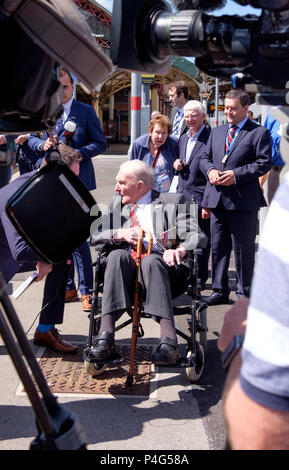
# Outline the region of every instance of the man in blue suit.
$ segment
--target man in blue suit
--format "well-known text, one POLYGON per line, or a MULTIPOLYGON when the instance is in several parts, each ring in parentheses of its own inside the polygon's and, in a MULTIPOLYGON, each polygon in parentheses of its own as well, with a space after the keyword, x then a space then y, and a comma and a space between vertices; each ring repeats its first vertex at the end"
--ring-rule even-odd
POLYGON ((199 168, 200 161, 210 134, 204 123, 206 117, 203 105, 199 101, 191 100, 184 105, 184 116, 185 122, 190 130, 179 138, 179 157, 174 163, 174 168, 179 172, 178 181, 177 192, 184 194, 187 203, 194 201, 198 206, 198 221, 200 229, 205 233, 208 239, 207 245, 199 259, 199 268, 198 283, 201 290, 205 288, 205 285, 208 278, 208 266, 210 251, 210 212, 202 206, 202 202, 207 181, 206 178, 199 168))
MULTIPOLYGON (((32 150, 45 152, 54 144, 55 140, 63 141, 74 148, 82 155, 79 177, 89 191, 96 189, 96 184, 93 166, 91 159, 95 156, 105 151, 106 147, 105 138, 98 118, 93 107, 73 99, 74 83, 72 78, 68 71, 63 68, 60 72, 60 81, 63 87, 63 106, 64 110, 62 115, 58 121, 53 135, 45 133, 42 135, 42 139, 34 135, 29 137, 28 144, 32 150), (67 136, 65 130, 65 122, 71 121, 76 124, 76 131, 67 136)), ((92 261, 88 243, 85 241, 73 254, 74 262, 77 268, 78 274, 79 289, 82 297, 82 309, 85 311, 90 311, 91 307, 89 300, 89 293, 93 287, 93 280, 92 261)), ((72 269, 67 285, 66 301, 78 300, 74 279, 74 269, 72 269)))
MULTIPOLYGON (((33 270, 37 271, 38 275, 36 282, 40 281, 46 277, 41 311, 39 319, 39 324, 34 335, 34 342, 39 345, 48 347, 59 352, 70 353, 77 351, 77 346, 76 346, 65 341, 54 326, 63 322, 65 299, 66 282, 71 266, 72 259, 69 259, 62 263, 54 265, 42 261, 19 234, 10 221, 6 213, 5 208, 8 200, 26 181, 38 171, 36 170, 24 174, 7 185, 0 189, 0 270, 6 282, 9 282, 17 272, 25 272, 33 270)), ((67 164, 74 173, 78 175, 79 169, 79 162, 81 158, 80 154, 76 151, 68 146, 60 145, 59 149, 62 161, 67 164)))
POLYGON ((254 123, 247 118, 248 107, 250 103, 248 94, 242 90, 233 90, 227 93, 225 100, 225 113, 228 124, 212 129, 205 151, 201 160, 200 167, 204 174, 208 176, 208 181, 203 200, 203 206, 211 209, 212 270, 212 283, 213 293, 205 299, 208 305, 215 305, 229 302, 228 272, 230 256, 233 247, 234 252, 237 280, 237 297, 249 297, 255 258, 255 243, 259 208, 266 205, 258 178, 270 170, 272 163, 272 149, 270 133, 267 129, 254 123))

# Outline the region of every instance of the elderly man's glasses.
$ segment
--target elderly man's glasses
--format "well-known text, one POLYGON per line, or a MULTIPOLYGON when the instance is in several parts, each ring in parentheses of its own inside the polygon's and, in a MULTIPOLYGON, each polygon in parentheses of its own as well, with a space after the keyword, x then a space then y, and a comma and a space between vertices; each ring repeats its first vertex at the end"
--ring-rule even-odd
POLYGON ((194 119, 201 115, 201 113, 196 114, 187 115, 183 116, 186 118, 184 119, 194 119))

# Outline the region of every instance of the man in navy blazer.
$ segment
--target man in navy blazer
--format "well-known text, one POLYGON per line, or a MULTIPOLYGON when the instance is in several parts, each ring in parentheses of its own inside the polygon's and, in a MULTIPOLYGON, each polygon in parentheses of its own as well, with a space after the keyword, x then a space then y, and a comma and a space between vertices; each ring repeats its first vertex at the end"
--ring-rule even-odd
POLYGON ((203 201, 203 206, 211 209, 212 268, 212 283, 213 293, 205 299, 209 306, 229 302, 228 273, 230 254, 233 247, 234 252, 237 280, 237 297, 249 297, 255 258, 255 241, 257 229, 258 212, 261 206, 266 206, 266 202, 259 184, 259 177, 263 175, 270 170, 272 163, 272 148, 270 134, 267 129, 254 123, 247 118, 248 107, 250 103, 248 94, 244 91, 236 89, 228 92, 225 98, 225 114, 228 121, 226 125, 214 128, 211 133, 200 164, 201 169, 208 179, 203 201))
MULTIPOLYGON (((95 156, 104 152, 106 148, 105 138, 98 118, 93 107, 84 103, 77 101, 73 98, 74 87, 74 83, 72 78, 68 71, 63 68, 60 72, 60 81, 63 87, 63 105, 64 111, 57 124, 54 132, 54 136, 43 133, 41 140, 37 135, 29 136, 28 143, 29 147, 36 152, 45 152, 55 143, 55 139, 62 141, 79 151, 82 157, 80 168, 79 178, 84 183, 88 190, 95 190, 96 184, 94 170, 91 159, 95 156), (71 121, 76 124, 76 131, 66 136, 64 126, 67 121, 71 121)), ((93 280, 92 261, 88 243, 86 241, 73 253, 73 259, 78 271, 78 276, 79 288, 82 298, 82 309, 85 311, 90 311, 91 307, 89 300, 89 294, 93 287, 93 280)), ((74 280, 74 269, 72 269, 68 280, 66 300, 73 301, 78 299, 77 292, 74 280)))
POLYGON ((179 81, 168 84, 168 94, 169 100, 172 106, 171 114, 170 115, 170 119, 173 125, 172 135, 178 139, 188 130, 186 122, 184 118, 184 106, 187 102, 189 98, 189 91, 188 87, 184 81, 179 81))
POLYGON ((207 128, 204 123, 206 116, 204 106, 199 101, 191 100, 184 105, 184 118, 189 130, 186 134, 182 135, 179 140, 179 157, 174 163, 174 168, 179 172, 178 177, 177 193, 181 193, 185 196, 185 200, 189 203, 193 201, 198 205, 198 221, 200 229, 205 233, 208 239, 207 245, 199 259, 199 264, 198 283, 201 290, 205 288, 205 285, 208 278, 208 265, 210 253, 210 212, 202 206, 202 202, 207 181, 207 179, 201 171, 199 167, 200 161, 210 134, 210 132, 207 128))

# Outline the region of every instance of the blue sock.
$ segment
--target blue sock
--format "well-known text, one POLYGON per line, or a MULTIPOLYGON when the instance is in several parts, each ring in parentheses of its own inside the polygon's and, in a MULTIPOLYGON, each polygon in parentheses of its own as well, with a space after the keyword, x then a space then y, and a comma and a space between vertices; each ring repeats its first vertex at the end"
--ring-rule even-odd
POLYGON ((39 332, 44 333, 45 333, 51 329, 55 327, 54 326, 53 324, 42 324, 40 322, 37 328, 39 332))

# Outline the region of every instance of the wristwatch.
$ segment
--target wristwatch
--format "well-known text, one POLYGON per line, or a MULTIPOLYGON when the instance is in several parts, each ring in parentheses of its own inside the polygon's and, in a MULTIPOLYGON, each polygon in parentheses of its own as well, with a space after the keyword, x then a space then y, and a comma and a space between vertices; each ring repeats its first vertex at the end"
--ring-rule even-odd
POLYGON ((227 371, 233 359, 242 347, 244 340, 244 335, 240 334, 239 335, 235 335, 225 350, 222 354, 221 359, 222 365, 227 371))

